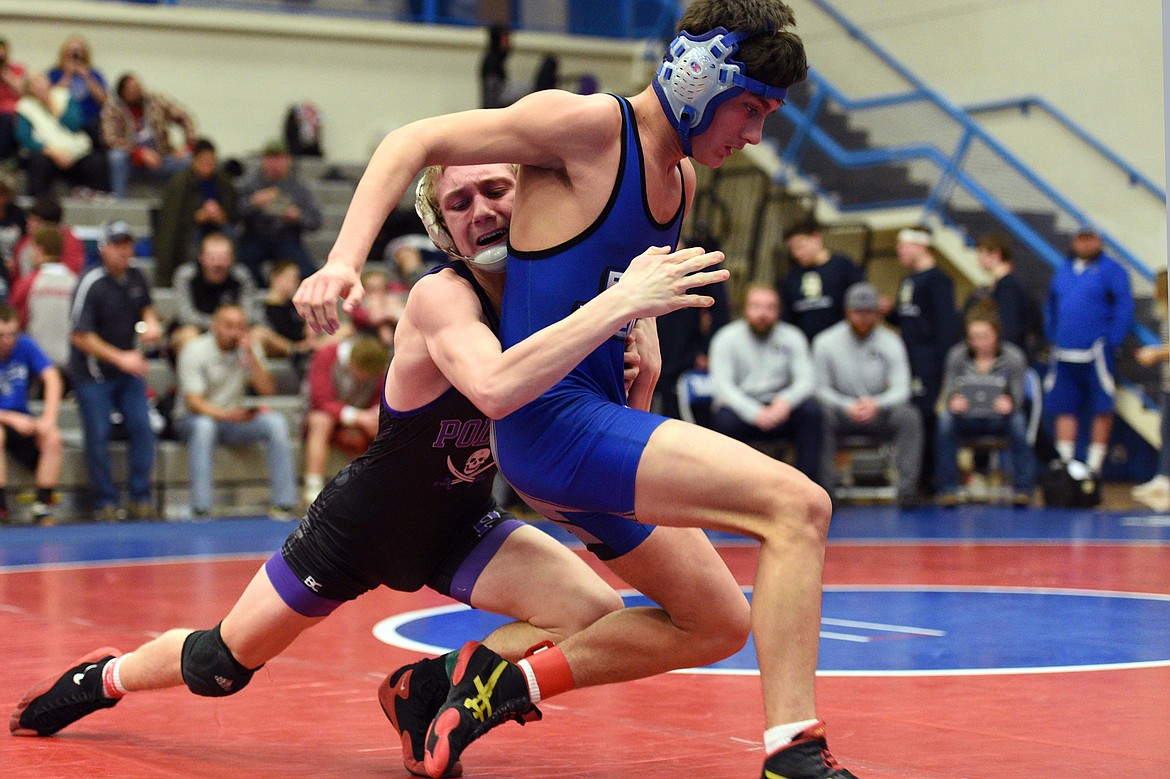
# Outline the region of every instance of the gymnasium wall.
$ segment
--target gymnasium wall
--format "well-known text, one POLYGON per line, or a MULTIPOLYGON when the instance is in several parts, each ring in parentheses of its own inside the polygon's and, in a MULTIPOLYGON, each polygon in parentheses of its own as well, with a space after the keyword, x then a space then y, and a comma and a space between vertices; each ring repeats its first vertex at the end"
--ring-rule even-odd
MULTIPOLYGON (((424 116, 478 107, 478 64, 486 43, 486 32, 478 28, 432 27, 298 15, 67 0, 0 0, 0 34, 8 39, 12 58, 35 70, 50 67, 65 36, 79 31, 88 38, 96 65, 111 82, 128 69, 138 73, 147 87, 173 96, 196 113, 201 132, 213 138, 225 156, 255 152, 280 131, 285 111, 291 103, 310 99, 324 111, 327 155, 338 160, 365 161, 384 132, 424 116)), ((596 73, 602 90, 628 92, 645 77, 640 45, 608 39, 576 39, 555 35, 523 32, 513 35, 513 56, 509 58, 510 78, 530 82, 545 51, 559 55, 562 74, 596 73)))
MULTIPOLYGON (((1162 3, 1150 0, 873 0, 831 0, 834 6, 894 57, 951 102, 959 106, 1033 94, 1045 98, 1159 186, 1165 187, 1164 74, 1163 70, 1162 3)), ((1035 110, 1029 116, 1011 111, 977 115, 978 121, 1037 173, 1153 267, 1166 264, 1166 207, 1160 200, 1130 186, 1129 180, 1056 123, 1035 110)), ((865 97, 902 91, 907 87, 858 45, 811 0, 790 0, 812 64, 851 97, 865 97)))
MULTIPOLYGON (((96 62, 111 80, 129 68, 139 73, 148 86, 174 95, 196 112, 202 131, 214 138, 226 155, 248 154, 278 132, 285 109, 293 102, 313 99, 325 113, 327 154, 337 160, 364 161, 385 131, 419 117, 475 107, 478 99, 477 68, 487 37, 481 29, 419 26, 307 16, 71 0, 0 0, 0 32, 11 41, 13 57, 34 68, 48 67, 66 33, 82 31, 90 38, 96 62)), ((1043 95, 1158 184, 1165 182, 1161 8, 1151 0, 897 0, 836 0, 835 5, 930 85, 958 105, 1026 94, 1043 95)), ((1132 206, 1128 182, 1053 123, 1010 112, 979 117, 986 127, 1058 189, 1155 265, 1165 261, 1165 206, 1148 201, 1132 206)), ((509 74, 516 80, 529 80, 546 50, 559 55, 563 73, 594 72, 604 90, 628 94, 642 88, 658 56, 658 45, 520 32, 515 35, 509 74)), ((791 0, 812 62, 852 96, 880 94, 905 88, 859 55, 857 46, 809 0, 791 0)))

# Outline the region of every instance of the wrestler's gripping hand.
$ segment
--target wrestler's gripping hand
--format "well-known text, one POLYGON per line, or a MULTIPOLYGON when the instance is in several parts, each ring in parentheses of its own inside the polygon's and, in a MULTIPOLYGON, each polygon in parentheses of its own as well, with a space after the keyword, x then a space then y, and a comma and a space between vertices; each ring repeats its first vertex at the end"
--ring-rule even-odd
POLYGON ((673 252, 667 247, 650 247, 642 254, 634 258, 613 289, 625 292, 635 317, 656 317, 687 307, 711 307, 715 300, 709 296, 690 292, 689 290, 728 280, 730 273, 725 269, 705 270, 725 259, 722 251, 707 252, 699 246, 673 252))
POLYGON ((322 268, 303 280, 293 298, 295 308, 314 333, 326 332, 331 334, 336 332, 340 324, 337 307, 338 298, 343 299, 342 308, 347 315, 352 313, 365 295, 358 270, 343 262, 327 262, 322 268))

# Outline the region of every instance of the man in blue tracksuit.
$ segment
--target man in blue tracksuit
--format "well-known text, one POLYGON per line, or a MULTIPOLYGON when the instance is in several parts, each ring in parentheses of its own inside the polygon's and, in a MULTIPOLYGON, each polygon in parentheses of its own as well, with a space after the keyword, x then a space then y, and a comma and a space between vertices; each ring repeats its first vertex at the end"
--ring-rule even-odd
POLYGON ((1045 307, 1045 333, 1051 345, 1051 369, 1045 381, 1046 405, 1055 415, 1055 446, 1061 459, 1067 462, 1075 457, 1079 413, 1088 408, 1093 416, 1086 463, 1093 472, 1099 474, 1103 465, 1112 428, 1115 384, 1113 377, 1115 354, 1130 328, 1134 314, 1134 303, 1127 273, 1117 260, 1103 252, 1100 234, 1092 226, 1082 226, 1074 237, 1069 261, 1055 273, 1051 281, 1045 307))

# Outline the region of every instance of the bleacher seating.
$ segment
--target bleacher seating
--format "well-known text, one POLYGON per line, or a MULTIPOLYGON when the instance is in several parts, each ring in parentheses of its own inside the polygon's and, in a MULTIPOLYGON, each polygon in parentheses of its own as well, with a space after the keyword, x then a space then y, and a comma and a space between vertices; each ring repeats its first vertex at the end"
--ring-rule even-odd
MULTIPOLYGON (((228 515, 264 511, 268 504, 267 477, 263 467, 263 452, 261 444, 233 447, 217 446, 213 466, 213 481, 221 498, 216 501, 217 514, 228 515)), ((85 501, 88 485, 82 440, 80 414, 75 400, 67 397, 62 404, 59 420, 65 442, 61 476, 57 490, 61 499, 59 519, 85 519, 85 501)), ((187 507, 189 483, 186 444, 181 441, 160 439, 156 442, 154 476, 154 500, 161 519, 183 519, 188 517, 187 507)), ((303 402, 298 395, 274 395, 265 399, 265 404, 273 411, 284 414, 287 420, 298 474, 303 470, 301 433, 303 417, 303 402)), ((115 484, 124 485, 128 474, 127 442, 113 441, 108 449, 115 484)), ((14 463, 9 469, 9 490, 15 493, 33 491, 33 473, 14 463)), ((336 451, 331 451, 327 473, 336 473, 348 461, 336 451)), ((38 414, 43 404, 34 401, 31 409, 38 414)))
MULTIPOLYGON (((139 238, 150 238, 154 213, 160 203, 161 185, 133 181, 128 200, 62 198, 64 219, 87 245, 94 261, 101 223, 111 219, 126 220, 139 238)), ((268 492, 261 445, 237 447, 218 446, 213 464, 217 514, 225 515, 261 513, 268 507, 268 492)), ((337 235, 356 184, 365 166, 303 157, 296 161, 296 174, 314 190, 322 205, 325 220, 321 229, 305 237, 311 256, 322 263, 337 235)), ((68 397, 63 401, 58 421, 66 443, 58 489, 60 500, 58 520, 86 520, 88 480, 84 459, 80 416, 75 399, 68 397)), ((160 519, 188 519, 188 477, 186 444, 182 441, 160 440, 155 444, 154 495, 160 519)), ((302 427, 304 408, 299 381, 288 359, 271 360, 279 394, 266 398, 267 406, 287 416, 298 475, 302 472, 302 427)), ((9 491, 16 497, 14 519, 22 520, 20 504, 30 502, 34 485, 33 474, 14 462, 9 469, 9 491)), ((164 359, 151 359, 147 385, 158 398, 171 390, 176 380, 171 365, 164 359)), ((178 304, 171 288, 152 288, 155 311, 164 325, 174 318, 178 304)), ((110 461, 116 485, 124 485, 127 477, 127 443, 115 440, 110 446, 110 461)), ((133 263, 153 281, 153 260, 149 257, 136 257, 133 263)), ((346 458, 331 450, 327 473, 334 473, 346 464, 346 458)), ((28 197, 17 199, 24 207, 32 204, 28 197)), ((37 413, 41 406, 34 402, 33 409, 37 413)))

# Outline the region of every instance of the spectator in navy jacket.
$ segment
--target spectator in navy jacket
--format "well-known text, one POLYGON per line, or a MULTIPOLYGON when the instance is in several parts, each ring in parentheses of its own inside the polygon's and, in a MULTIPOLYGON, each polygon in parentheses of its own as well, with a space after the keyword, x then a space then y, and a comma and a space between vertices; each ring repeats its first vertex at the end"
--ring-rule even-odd
POLYGON ((920 477, 920 488, 928 495, 933 493, 933 453, 936 417, 935 410, 940 394, 947 353, 961 338, 961 325, 956 308, 954 285, 950 278, 938 265, 931 247, 931 234, 925 227, 902 229, 898 234, 896 251, 900 263, 910 269, 911 274, 900 283, 897 298, 887 316, 890 323, 898 326, 908 354, 911 373, 912 401, 921 414, 924 432, 923 468, 920 477))
POLYGON ((989 300, 994 303, 1001 327, 1001 339, 1016 346, 1023 351, 1030 363, 1039 360, 1044 348, 1043 319, 1037 297, 1031 295, 1014 271, 1013 254, 1010 240, 1002 233, 989 233, 980 237, 976 245, 977 260, 982 269, 991 277, 990 286, 973 291, 964 304, 963 313, 967 317, 982 300, 989 300))
POLYGON ((865 279, 861 268, 845 255, 832 253, 825 247, 822 229, 815 220, 809 219, 796 224, 787 231, 785 239, 793 265, 779 284, 783 320, 799 327, 810 343, 822 331, 844 319, 844 294, 849 287, 865 279))

